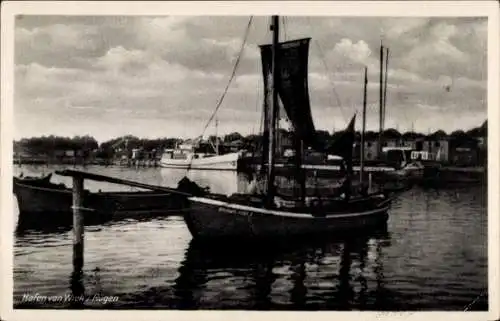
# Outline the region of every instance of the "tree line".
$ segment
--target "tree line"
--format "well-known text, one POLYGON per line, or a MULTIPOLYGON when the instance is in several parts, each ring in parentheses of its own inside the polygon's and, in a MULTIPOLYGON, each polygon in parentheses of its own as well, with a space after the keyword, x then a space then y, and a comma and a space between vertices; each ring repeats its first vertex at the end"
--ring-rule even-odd
POLYGON ((14 142, 14 150, 28 150, 34 153, 41 153, 58 150, 85 151, 91 151, 96 149, 100 146, 94 137, 87 135, 83 136, 65 137, 51 135, 48 136, 25 138, 14 142))
MULTIPOLYGON (((83 151, 86 155, 90 152, 95 152, 97 157, 109 158, 113 156, 117 150, 128 151, 138 148, 148 152, 160 151, 164 149, 172 148, 184 140, 177 138, 161 138, 153 139, 141 138, 131 135, 115 138, 99 143, 94 137, 87 135, 83 136, 65 137, 51 135, 48 136, 25 138, 14 142, 14 151, 24 150, 33 153, 51 155, 57 150, 62 150, 83 151)), ((392 128, 382 131, 382 139, 414 139, 418 138, 439 139, 450 139, 464 141, 475 139, 479 137, 485 137, 487 134, 487 120, 482 125, 467 131, 457 130, 449 134, 441 130, 435 132, 430 134, 425 134, 414 132, 406 132, 402 133, 392 128)), ((244 136, 237 132, 233 132, 221 137, 210 136, 205 144, 214 146, 218 143, 222 150, 232 143, 237 142, 239 147, 250 150, 254 149, 262 143, 262 136, 253 134, 244 136)), ((331 134, 327 131, 323 130, 318 130, 316 134, 319 142, 325 146, 331 143, 343 133, 343 131, 338 131, 331 134)), ((365 134, 365 140, 377 139, 379 136, 379 132, 367 131, 365 134)), ((284 129, 280 129, 280 137, 289 137, 290 133, 284 129)), ((359 141, 360 136, 360 132, 354 133, 359 141)))

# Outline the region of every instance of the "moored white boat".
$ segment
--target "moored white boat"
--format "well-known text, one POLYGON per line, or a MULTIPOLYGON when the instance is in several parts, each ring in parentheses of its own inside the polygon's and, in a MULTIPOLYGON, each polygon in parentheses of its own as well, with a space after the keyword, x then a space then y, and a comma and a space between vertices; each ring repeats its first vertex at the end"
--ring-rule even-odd
POLYGON ((190 169, 205 170, 231 170, 235 171, 238 169, 239 161, 241 157, 241 153, 237 152, 219 155, 213 154, 206 154, 191 152, 186 152, 182 153, 174 150, 168 150, 163 153, 160 163, 160 166, 166 168, 190 169))

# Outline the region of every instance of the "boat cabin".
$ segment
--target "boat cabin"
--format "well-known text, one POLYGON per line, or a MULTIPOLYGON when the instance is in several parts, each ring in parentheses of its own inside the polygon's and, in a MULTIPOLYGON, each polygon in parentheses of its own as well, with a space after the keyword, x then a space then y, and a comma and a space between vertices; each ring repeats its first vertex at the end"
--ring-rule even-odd
POLYGON ((188 144, 181 144, 176 147, 178 148, 170 149, 165 149, 162 159, 167 159, 181 160, 194 159, 198 159, 216 155, 214 153, 210 153, 202 152, 196 150, 195 146, 188 144))
POLYGON ((407 163, 412 159, 411 157, 413 149, 410 147, 394 147, 390 146, 392 147, 383 147, 382 150, 382 158, 389 164, 393 165, 400 166, 405 163, 407 163))

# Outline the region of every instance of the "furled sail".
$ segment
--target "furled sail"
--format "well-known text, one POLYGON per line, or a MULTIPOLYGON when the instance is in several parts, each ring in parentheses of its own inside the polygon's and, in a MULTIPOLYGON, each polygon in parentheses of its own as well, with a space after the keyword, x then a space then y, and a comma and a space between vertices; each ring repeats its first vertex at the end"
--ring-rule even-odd
MULTIPOLYGON (((316 133, 311 112, 308 87, 308 59, 310 38, 305 38, 296 40, 279 43, 277 55, 279 63, 278 85, 276 89, 277 90, 283 106, 296 134, 303 141, 305 146, 317 148, 316 133)), ((264 82, 264 89, 268 88, 269 75, 272 73, 272 45, 261 45, 261 53, 262 67, 264 82)))

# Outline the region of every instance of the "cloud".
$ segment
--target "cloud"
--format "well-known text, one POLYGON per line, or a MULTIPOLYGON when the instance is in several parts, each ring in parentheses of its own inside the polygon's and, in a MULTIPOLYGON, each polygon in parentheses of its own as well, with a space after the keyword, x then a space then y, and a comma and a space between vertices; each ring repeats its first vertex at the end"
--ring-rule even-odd
POLYGON ((105 45, 96 26, 67 25, 61 24, 55 24, 42 27, 37 27, 32 29, 16 28, 15 35, 15 58, 16 64, 27 64, 34 62, 53 67, 67 67, 88 66, 87 59, 99 56, 102 49, 105 45))
MULTIPOLYGON (((153 17, 113 17, 26 16, 16 22, 15 57, 15 109, 17 134, 51 131, 71 133, 90 130, 92 135, 103 136, 133 132, 139 135, 160 136, 182 134, 196 136, 212 112, 226 85, 240 49, 249 17, 201 17, 179 16, 153 17), (39 118, 51 126, 25 126, 35 122, 39 118), (103 132, 103 124, 110 123, 121 125, 103 132), (64 122, 72 122, 74 126, 66 126, 64 122)), ((310 48, 309 79, 311 103, 318 128, 342 128, 355 110, 359 112, 362 102, 363 68, 368 67, 369 124, 376 126, 378 101, 379 59, 380 39, 390 50, 388 88, 388 110, 391 123, 409 127, 411 122, 430 118, 429 113, 443 118, 428 123, 446 126, 445 130, 471 123, 486 114, 486 20, 463 18, 332 18, 286 17, 281 28, 281 39, 312 37, 310 48), (445 113, 454 113, 460 121, 455 124, 441 121, 449 117, 445 113), (478 116, 466 120, 474 111, 478 116)), ((254 17, 236 76, 218 114, 222 130, 247 132, 259 127, 262 92, 259 45, 270 41, 268 18, 254 17)))
POLYGON ((371 51, 367 43, 360 39, 357 43, 353 43, 350 39, 344 38, 338 43, 334 46, 333 52, 340 55, 344 58, 350 59, 352 61, 358 63, 362 63, 366 64, 368 59, 371 55, 371 51))
POLYGON ((410 44, 415 42, 415 37, 411 36, 413 32, 422 30, 422 27, 429 23, 429 19, 425 18, 407 18, 403 19, 397 18, 391 18, 386 20, 386 22, 382 28, 384 37, 391 41, 402 41, 410 44))

